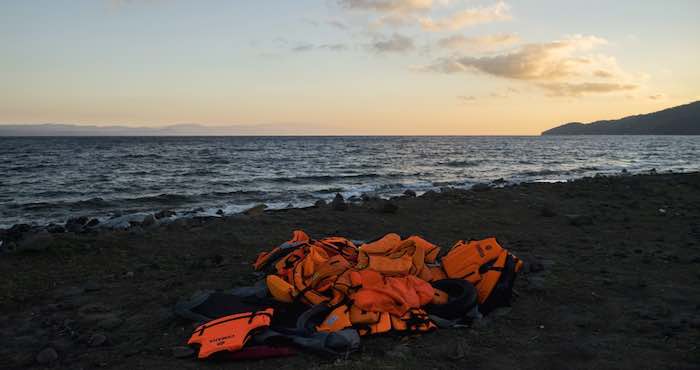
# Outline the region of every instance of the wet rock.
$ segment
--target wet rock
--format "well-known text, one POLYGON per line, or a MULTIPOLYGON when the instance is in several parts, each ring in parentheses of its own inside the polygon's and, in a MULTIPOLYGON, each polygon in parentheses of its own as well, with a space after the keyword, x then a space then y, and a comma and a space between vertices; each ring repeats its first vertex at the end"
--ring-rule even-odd
POLYGON ((88 218, 83 216, 79 217, 73 218, 68 219, 68 220, 65 225, 65 229, 69 232, 77 233, 82 231, 84 227, 87 223, 88 222, 88 218))
POLYGON ((148 214, 150 215, 145 216, 141 222, 141 225, 144 227, 148 227, 154 225, 156 222, 156 218, 152 215, 148 214))
POLYGON ((551 208, 547 206, 543 206, 540 211, 540 215, 543 217, 555 217, 556 215, 556 214, 551 208))
POLYGON ((326 205, 326 201, 319 199, 314 204, 315 207, 319 207, 319 208, 327 206, 326 205))
POLYGON ((408 189, 404 191, 403 194, 404 195, 408 197, 415 197, 417 196, 416 192, 410 189, 408 189))
POLYGON ((500 179, 493 180, 492 183, 497 185, 501 185, 507 183, 507 181, 503 178, 498 178, 500 179))
POLYGON ((160 219, 169 218, 175 215, 176 213, 172 211, 168 210, 163 210, 158 212, 154 215, 156 219, 160 219))
POLYGON ((380 197, 377 195, 373 193, 363 193, 360 197, 362 201, 367 202, 376 201, 380 200, 380 197))
POLYGON ((116 229, 120 229, 124 230, 136 225, 136 226, 140 225, 149 214, 145 213, 134 213, 112 218, 101 223, 100 226, 101 228, 116 229))
POLYGON ((331 208, 334 210, 339 211, 343 211, 347 210, 348 206, 343 197, 340 193, 336 193, 335 197, 331 203, 331 208))
POLYGON ((45 365, 53 363, 58 360, 59 356, 55 349, 48 347, 38 353, 36 357, 36 361, 40 364, 45 365))
POLYGON ((216 213, 218 215, 223 216, 225 214, 223 210, 222 209, 218 209, 216 213))
POLYGON ((66 231, 65 227, 61 226, 63 225, 50 224, 46 229, 49 233, 55 234, 60 233, 65 233, 66 231))
POLYGON ((569 223, 573 226, 578 226, 576 227, 592 225, 593 223, 593 219, 591 216, 585 215, 571 215, 567 216, 569 223))
POLYGON ((94 218, 87 222, 85 226, 91 228, 96 226, 100 224, 100 221, 98 219, 94 218))
POLYGON ((424 193, 421 197, 427 198, 430 199, 434 199, 438 197, 439 197, 439 193, 434 190, 428 190, 428 191, 424 193))
POLYGON ((269 207, 265 204, 259 204, 246 210, 242 213, 248 216, 258 216, 263 214, 265 209, 269 207))
POLYGON ((390 201, 384 200, 379 203, 377 210, 382 213, 386 213, 391 214, 396 213, 398 210, 398 206, 394 203, 390 201))
POLYGON ((173 347, 171 350, 174 358, 187 358, 193 356, 195 353, 194 349, 184 346, 176 346, 178 347, 173 347))
POLYGON ((479 192, 487 191, 491 189, 491 187, 489 184, 483 183, 476 183, 478 184, 474 184, 471 188, 472 191, 479 192))
POLYGON ((99 333, 95 333, 90 337, 88 341, 88 345, 92 347, 98 347, 104 345, 107 341, 107 337, 103 334, 99 333))

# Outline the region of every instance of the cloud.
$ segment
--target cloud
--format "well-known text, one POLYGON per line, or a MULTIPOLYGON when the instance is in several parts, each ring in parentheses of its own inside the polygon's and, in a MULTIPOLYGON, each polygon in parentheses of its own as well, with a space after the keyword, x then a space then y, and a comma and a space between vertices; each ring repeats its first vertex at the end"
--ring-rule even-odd
POLYGON ((317 45, 305 43, 306 44, 301 44, 291 48, 291 51, 297 53, 309 52, 314 50, 339 51, 343 51, 348 49, 347 45, 339 43, 331 44, 321 44, 317 45))
POLYGON ((472 95, 468 96, 457 96, 457 98, 461 103, 465 103, 472 102, 477 100, 477 97, 476 97, 472 95))
POLYGON ((579 57, 574 54, 578 51, 588 50, 597 45, 604 44, 605 40, 592 36, 575 36, 568 39, 548 43, 528 44, 513 52, 499 55, 478 57, 455 57, 442 59, 427 68, 431 70, 446 73, 454 73, 474 70, 480 72, 500 77, 521 80, 549 80, 561 78, 578 74, 582 66, 592 63, 592 58, 579 57))
POLYGON ((503 21, 512 19, 510 12, 510 8, 506 3, 502 1, 487 7, 480 7, 463 10, 441 19, 435 20, 431 18, 427 17, 420 19, 420 24, 424 30, 437 32, 444 31, 451 31, 479 24, 489 23, 497 21, 503 21))
POLYGON ((381 53, 394 52, 401 53, 411 51, 415 49, 414 40, 408 37, 395 33, 389 38, 376 41, 370 44, 370 49, 376 52, 381 53))
POLYGON ((576 96, 586 94, 627 91, 637 89, 638 85, 631 76, 621 70, 614 57, 589 52, 594 48, 606 44, 606 40, 593 36, 576 35, 560 40, 544 43, 535 43, 527 44, 511 52, 494 55, 477 57, 467 56, 456 56, 440 59, 422 69, 425 70, 444 73, 474 72, 508 79, 529 82, 553 95, 562 96, 576 96))
POLYGON ((604 93, 628 91, 635 90, 639 86, 632 84, 608 83, 600 82, 564 83, 545 83, 539 84, 540 87, 548 91, 553 96, 570 96, 574 97, 592 93, 604 93))
POLYGON ((343 7, 349 9, 373 11, 383 13, 390 13, 407 14, 419 12, 425 12, 430 10, 436 1, 432 0, 338 0, 338 3, 343 7))
POLYGON ((329 25, 333 27, 341 30, 345 30, 349 28, 348 27, 344 22, 337 20, 330 20, 326 22, 329 25))
POLYGON ((472 37, 468 37, 461 35, 455 35, 439 39, 437 42, 438 46, 448 49, 468 51, 481 52, 491 51, 518 43, 520 40, 519 36, 512 34, 495 34, 493 35, 488 35, 472 37))

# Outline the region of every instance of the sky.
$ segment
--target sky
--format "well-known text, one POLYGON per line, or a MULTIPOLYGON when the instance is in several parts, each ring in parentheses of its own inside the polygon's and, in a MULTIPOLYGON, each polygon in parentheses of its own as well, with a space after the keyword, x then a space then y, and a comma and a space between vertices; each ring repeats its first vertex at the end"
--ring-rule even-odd
POLYGON ((58 123, 152 127, 188 123, 216 126, 235 125, 272 125, 287 133, 312 134, 485 135, 533 135, 564 122, 618 118, 632 114, 646 113, 700 99, 700 0, 639 1, 623 0, 314 0, 24 0, 0 2, 0 124, 58 123))

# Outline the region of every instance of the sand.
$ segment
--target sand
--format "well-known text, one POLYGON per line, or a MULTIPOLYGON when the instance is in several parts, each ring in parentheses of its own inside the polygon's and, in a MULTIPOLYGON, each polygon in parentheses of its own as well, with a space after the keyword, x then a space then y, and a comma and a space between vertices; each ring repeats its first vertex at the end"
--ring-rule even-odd
POLYGON ((0 254, 0 368, 26 367, 163 369, 180 368, 214 368, 285 369, 314 368, 447 368, 630 369, 697 368, 700 359, 700 173, 585 178, 571 183, 527 184, 480 191, 454 190, 392 200, 395 210, 375 200, 353 204, 345 211, 333 210, 330 206, 269 212, 256 215, 180 221, 167 225, 94 233, 24 235, 16 252, 0 254), (174 316, 171 309, 177 300, 201 289, 226 289, 255 282, 250 262, 256 254, 288 239, 293 229, 302 229, 317 237, 336 235, 368 240, 389 232, 418 234, 446 248, 456 240, 496 236, 503 246, 528 262, 516 285, 517 297, 511 308, 500 309, 467 329, 440 330, 424 335, 364 337, 361 351, 339 360, 305 353, 289 358, 238 363, 201 361, 175 358, 172 348, 184 345, 193 325, 174 316))

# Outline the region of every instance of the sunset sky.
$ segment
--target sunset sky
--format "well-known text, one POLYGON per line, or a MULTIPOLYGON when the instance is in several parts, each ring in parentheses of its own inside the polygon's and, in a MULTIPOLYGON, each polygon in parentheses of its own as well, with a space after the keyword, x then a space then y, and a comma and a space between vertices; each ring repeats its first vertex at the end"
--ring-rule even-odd
POLYGON ((315 134, 407 134, 530 135, 567 121, 589 121, 645 113, 700 99, 700 0, 641 1, 481 0, 211 0, 45 0, 1 1, 0 6, 0 123, 64 123, 155 127, 183 123, 214 125, 277 125, 286 133, 315 134))

